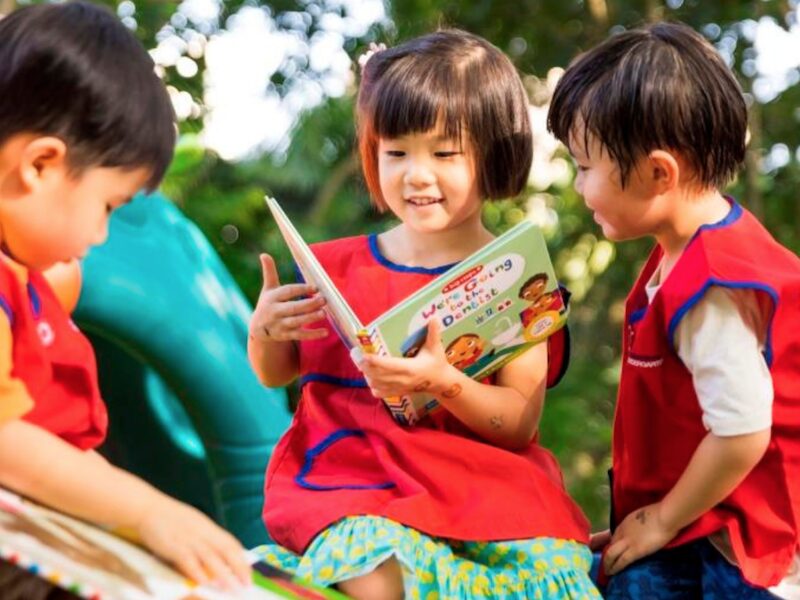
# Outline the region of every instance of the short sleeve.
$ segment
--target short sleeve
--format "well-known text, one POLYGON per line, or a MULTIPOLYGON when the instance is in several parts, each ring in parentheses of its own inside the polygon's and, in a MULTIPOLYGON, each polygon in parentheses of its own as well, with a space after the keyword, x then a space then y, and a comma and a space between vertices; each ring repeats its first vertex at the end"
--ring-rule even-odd
POLYGON ((692 375, 694 386, 703 414, 704 425, 713 433, 721 437, 754 433, 771 427, 773 394, 772 380, 763 352, 763 343, 766 333, 766 321, 757 292, 750 290, 731 290, 713 285, 698 303, 688 311, 679 324, 675 336, 676 351, 692 375))
POLYGON ((0 424, 19 418, 31 410, 34 404, 23 381, 12 376, 13 364, 13 339, 10 325, 6 317, 0 313, 0 424))

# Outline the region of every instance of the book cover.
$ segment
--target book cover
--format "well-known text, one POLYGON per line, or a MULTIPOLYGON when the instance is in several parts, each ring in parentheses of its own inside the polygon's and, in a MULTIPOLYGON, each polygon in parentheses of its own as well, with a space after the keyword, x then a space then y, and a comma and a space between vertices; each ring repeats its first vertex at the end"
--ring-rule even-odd
POLYGON ((262 562, 253 562, 253 585, 241 591, 227 592, 205 586, 197 586, 143 548, 104 529, 45 507, 0 487, 0 559, 66 590, 75 596, 92 600, 219 600, 227 599, 248 600, 302 599, 323 600, 345 599, 343 595, 331 590, 313 587, 293 579, 291 575, 273 568, 262 562))
MULTIPOLYGON (((543 341, 564 326, 568 311, 556 280, 543 235, 538 227, 529 221, 521 222, 368 324, 362 325, 274 199, 267 197, 267 202, 304 279, 315 284, 327 301, 326 310, 334 327, 348 347, 359 346, 364 352, 397 356, 414 356, 426 339, 428 322, 432 319, 439 321, 442 341, 449 362, 474 379, 483 379, 532 346, 543 341)), ((411 425, 439 407, 434 397, 423 394, 383 399, 397 422, 411 425)))

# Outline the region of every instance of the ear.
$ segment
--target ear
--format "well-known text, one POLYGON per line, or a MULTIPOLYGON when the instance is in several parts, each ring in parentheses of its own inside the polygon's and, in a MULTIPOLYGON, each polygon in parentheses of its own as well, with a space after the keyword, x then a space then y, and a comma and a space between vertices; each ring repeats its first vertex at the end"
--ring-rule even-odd
POLYGON ((52 136, 44 136, 42 137, 30 137, 22 141, 19 156, 18 171, 20 183, 28 191, 35 191, 45 184, 54 176, 58 175, 63 176, 68 172, 67 155, 67 147, 63 140, 52 136))
POLYGON ((654 187, 653 191, 657 194, 663 194, 677 187, 680 180, 681 170, 681 165, 678 159, 673 153, 663 150, 653 150, 648 155, 645 175, 649 183, 654 187))

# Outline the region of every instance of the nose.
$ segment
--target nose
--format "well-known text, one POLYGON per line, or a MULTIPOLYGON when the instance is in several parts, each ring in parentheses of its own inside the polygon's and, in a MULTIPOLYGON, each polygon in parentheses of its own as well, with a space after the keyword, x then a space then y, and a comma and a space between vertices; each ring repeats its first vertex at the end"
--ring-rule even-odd
POLYGON ((434 184, 436 180, 435 175, 428 161, 422 158, 416 158, 410 157, 408 161, 404 177, 404 182, 414 187, 422 187, 434 184))

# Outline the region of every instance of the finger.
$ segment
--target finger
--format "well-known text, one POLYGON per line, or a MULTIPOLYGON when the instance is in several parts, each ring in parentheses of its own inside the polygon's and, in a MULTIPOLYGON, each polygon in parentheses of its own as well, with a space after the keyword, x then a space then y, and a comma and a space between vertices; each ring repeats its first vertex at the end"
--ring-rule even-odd
POLYGON ((202 549, 201 558, 205 570, 209 575, 211 580, 217 585, 225 589, 229 590, 236 586, 237 578, 232 567, 228 563, 224 552, 217 548, 212 546, 208 546, 202 549))
POLYGON ((427 324, 428 329, 424 346, 425 349, 431 352, 436 351, 441 345, 440 325, 437 319, 431 319, 427 324))
POLYGON ((267 290, 277 288, 280 284, 279 278, 274 260, 269 254, 263 253, 259 255, 262 273, 262 289, 267 290))
POLYGON ((596 533, 591 536, 589 545, 590 549, 594 552, 602 550, 606 546, 610 543, 611 537, 610 530, 605 530, 600 532, 596 533))
POLYGON ((299 300, 282 301, 273 305, 272 311, 273 317, 284 319, 288 317, 302 316, 314 313, 318 315, 317 320, 325 317, 324 313, 321 309, 325 304, 325 300, 321 295, 316 295, 312 297, 299 300))
POLYGON ((635 559, 633 551, 629 548, 620 554, 610 569, 605 570, 610 577, 617 574, 629 566, 635 559))
POLYGON ((316 287, 312 285, 303 283, 297 283, 284 285, 267 290, 270 300, 274 302, 286 302, 293 301, 299 298, 305 298, 312 296, 315 298, 321 298, 324 304, 324 297, 315 295, 318 291, 316 287))
POLYGON ((294 332, 291 339, 302 340, 308 340, 321 339, 327 337, 329 334, 329 330, 322 328, 317 328, 313 329, 301 329, 294 332))
POLYGON ((603 564, 605 572, 609 575, 617 571, 614 571, 615 566, 621 555, 627 550, 628 546, 627 542, 624 539, 619 541, 610 543, 607 547, 603 557, 603 564))
POLYGON ((173 559, 175 566, 188 578, 200 585, 204 585, 209 583, 209 578, 202 566, 201 562, 195 554, 187 548, 183 551, 179 551, 178 555, 173 559))

